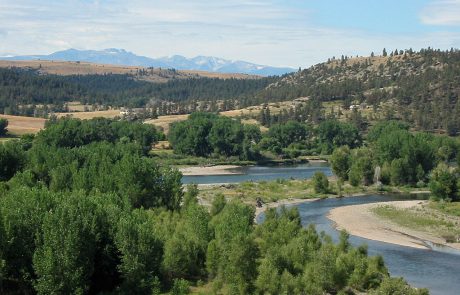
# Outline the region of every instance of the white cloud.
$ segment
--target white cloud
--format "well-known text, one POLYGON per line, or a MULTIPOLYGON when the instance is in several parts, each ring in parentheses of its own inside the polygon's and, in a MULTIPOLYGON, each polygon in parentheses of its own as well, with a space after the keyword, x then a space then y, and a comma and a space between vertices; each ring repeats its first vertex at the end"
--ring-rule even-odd
MULTIPOLYGON (((343 54, 352 55, 367 55, 372 51, 380 52, 383 47, 394 49, 418 48, 430 46, 443 48, 458 47, 460 43, 459 33, 420 33, 416 35, 385 35, 362 31, 354 31, 347 28, 334 29, 316 26, 312 23, 310 11, 303 9, 295 9, 278 0, 202 0, 198 1, 180 0, 125 1, 119 0, 82 1, 72 0, 50 0, 46 1, 18 0, 12 1, 0 0, 0 52, 14 52, 18 54, 46 54, 56 51, 70 48, 89 49, 122 48, 138 54, 154 57, 180 54, 190 57, 198 55, 209 55, 232 59, 245 60, 268 65, 302 67, 323 61, 329 57, 343 54)), ((439 2, 460 3, 456 1, 438 1, 439 2)))
POLYGON ((460 0, 435 0, 423 9, 421 15, 420 15, 422 23, 429 25, 441 25, 456 26, 460 25, 460 0))

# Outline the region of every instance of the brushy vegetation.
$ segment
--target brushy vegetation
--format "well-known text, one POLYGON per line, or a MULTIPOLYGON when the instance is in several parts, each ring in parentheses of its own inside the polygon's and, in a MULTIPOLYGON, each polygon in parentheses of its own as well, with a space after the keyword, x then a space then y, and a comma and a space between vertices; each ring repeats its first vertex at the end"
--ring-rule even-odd
MULTIPOLYGON (((0 146, 1 177, 0 188, 0 293, 5 294, 134 294, 187 294, 192 287, 209 286, 214 294, 307 294, 380 292, 386 290, 390 277, 381 257, 369 257, 365 246, 354 248, 348 243, 348 234, 342 233, 339 244, 334 244, 329 237, 317 233, 313 226, 303 229, 298 211, 294 209, 268 210, 264 224, 254 225, 254 208, 236 200, 228 202, 221 195, 213 199, 210 211, 198 204, 198 190, 192 186, 183 194, 179 173, 173 169, 159 166, 154 160, 148 157, 146 147, 157 141, 160 135, 150 126, 133 123, 100 119, 87 121, 64 119, 49 123, 46 129, 35 136, 27 136, 0 146)), ((279 181, 256 185, 268 190, 283 193, 295 187, 301 191, 311 187, 303 182, 279 181)), ((424 290, 416 291, 401 280, 395 290, 426 294, 424 290)), ((253 185, 246 182, 243 187, 253 185)))

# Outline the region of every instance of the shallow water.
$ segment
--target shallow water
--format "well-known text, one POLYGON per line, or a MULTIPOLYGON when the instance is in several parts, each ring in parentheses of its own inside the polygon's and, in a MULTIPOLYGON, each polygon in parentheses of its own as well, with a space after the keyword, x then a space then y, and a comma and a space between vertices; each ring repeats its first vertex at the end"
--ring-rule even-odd
MULTIPOLYGON (((412 286, 419 287, 428 288, 431 294, 438 295, 456 295, 460 294, 460 255, 458 251, 452 251, 448 249, 423 250, 374 241, 352 236, 351 235, 350 241, 353 245, 358 246, 367 243, 369 255, 382 255, 389 270, 392 276, 403 276, 412 286)), ((391 195, 387 196, 379 195, 371 195, 373 196, 343 198, 341 199, 328 199, 296 205, 299 210, 303 225, 314 224, 319 232, 323 231, 337 241, 339 233, 333 226, 331 221, 326 216, 330 210, 337 207, 360 204, 390 201, 414 198, 414 196, 405 196, 391 195)), ((259 215, 257 222, 263 222, 264 215, 259 215)))
POLYGON ((231 170, 243 174, 233 175, 222 175, 200 176, 184 176, 181 181, 185 184, 193 183, 198 184, 234 183, 249 181, 256 181, 282 179, 308 179, 312 177, 316 171, 323 171, 328 176, 333 176, 331 169, 327 163, 314 163, 312 164, 305 164, 293 166, 252 166, 239 168, 231 170))

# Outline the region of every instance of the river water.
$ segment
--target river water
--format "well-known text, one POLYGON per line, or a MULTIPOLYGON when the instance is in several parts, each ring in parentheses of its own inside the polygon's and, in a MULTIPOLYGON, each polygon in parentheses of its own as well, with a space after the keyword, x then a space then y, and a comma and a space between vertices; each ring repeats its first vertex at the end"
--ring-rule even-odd
MULTIPOLYGON (((424 250, 395 245, 361 238, 355 236, 351 236, 350 241, 353 245, 358 246, 364 244, 368 244, 368 251, 369 255, 382 255, 387 266, 392 276, 400 276, 405 278, 412 286, 419 287, 428 288, 431 294, 438 295, 460 295, 460 253, 448 249, 424 250)), ((344 206, 361 204, 409 199, 409 196, 388 195, 373 195, 369 196, 344 198, 340 199, 334 198, 305 203, 297 205, 302 221, 303 225, 314 224, 319 232, 323 231, 337 241, 339 233, 333 226, 332 222, 326 217, 329 211, 334 208, 344 206)), ((257 222, 263 222, 263 213, 258 218, 257 222)))
POLYGON ((294 166, 251 166, 238 168, 231 170, 241 174, 229 175, 196 176, 184 176, 181 181, 185 184, 193 183, 198 184, 234 183, 249 181, 256 181, 282 179, 308 179, 312 177, 316 171, 323 171, 328 176, 332 176, 332 172, 327 163, 314 163, 310 164, 305 164, 294 166))
MULTIPOLYGON (((367 244, 369 255, 382 255, 392 276, 403 276, 412 286, 428 288, 431 294, 438 295, 460 295, 460 256, 458 252, 440 248, 433 250, 423 250, 390 244, 351 236, 349 241, 356 246, 367 244)), ((316 171, 321 171, 331 177, 332 172, 328 165, 317 163, 287 167, 265 167, 257 166, 240 168, 236 171, 244 174, 237 175, 189 176, 183 176, 183 183, 211 184, 216 183, 235 183, 247 181, 255 181, 281 179, 310 179, 316 171)), ((342 206, 391 201, 413 198, 415 196, 385 195, 372 195, 363 197, 354 197, 338 199, 334 198, 305 203, 297 205, 304 225, 315 224, 318 231, 323 231, 337 241, 339 233, 326 216, 331 209, 342 206)), ((258 218, 258 222, 263 222, 263 213, 258 218)))

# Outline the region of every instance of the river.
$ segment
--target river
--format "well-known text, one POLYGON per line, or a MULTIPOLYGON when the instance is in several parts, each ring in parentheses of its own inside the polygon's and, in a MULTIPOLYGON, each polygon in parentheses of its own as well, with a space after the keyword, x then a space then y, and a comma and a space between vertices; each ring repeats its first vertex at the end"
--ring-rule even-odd
POLYGON ((316 171, 323 171, 328 177, 333 175, 331 170, 327 163, 313 163, 311 164, 305 164, 293 166, 250 166, 233 169, 231 170, 240 174, 228 175, 196 176, 184 176, 181 181, 185 184, 193 183, 198 184, 234 183, 238 183, 248 181, 254 181, 282 179, 307 179, 312 177, 316 171))
MULTIPOLYGON (((399 276, 404 277, 412 286, 419 287, 428 288, 433 295, 456 295, 460 294, 460 254, 451 252, 447 249, 424 250, 406 247, 360 238, 361 237, 351 236, 350 241, 353 245, 358 246, 364 244, 368 244, 368 251, 369 255, 382 255, 387 266, 392 276, 399 276)), ((332 222, 326 217, 329 211, 334 208, 343 206, 408 199, 408 196, 388 195, 390 196, 376 195, 369 196, 344 198, 340 199, 334 198, 304 203, 297 205, 302 221, 303 225, 314 224, 319 232, 323 231, 337 241, 339 233, 333 226, 332 222)), ((263 213, 258 218, 257 222, 263 222, 263 213)))
MULTIPOLYGON (((438 295, 460 295, 460 254, 452 253, 445 249, 423 250, 364 239, 352 235, 349 240, 353 245, 358 246, 364 244, 368 244, 368 251, 370 255, 382 255, 392 276, 403 276, 412 286, 428 288, 431 294, 438 295)), ((183 176, 183 183, 211 184, 216 183, 236 183, 246 181, 272 180, 281 178, 286 179, 302 179, 311 178, 316 171, 321 171, 330 177, 333 173, 327 164, 315 163, 311 164, 294 166, 267 167, 255 166, 238 168, 237 172, 244 173, 239 175, 188 176, 183 176)), ((332 223, 326 216, 331 209, 342 206, 380 202, 390 201, 414 198, 414 196, 382 195, 363 196, 338 199, 334 198, 304 203, 297 205, 304 225, 315 224, 318 231, 323 231, 337 241, 339 232, 334 228, 332 223)), ((258 221, 263 222, 263 213, 258 217, 258 221)))

